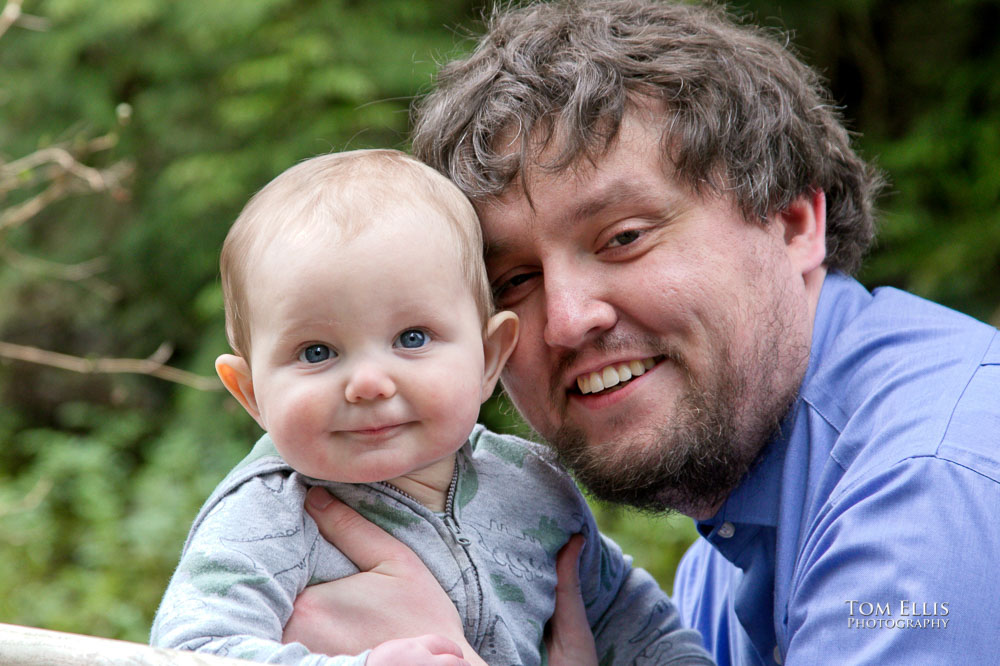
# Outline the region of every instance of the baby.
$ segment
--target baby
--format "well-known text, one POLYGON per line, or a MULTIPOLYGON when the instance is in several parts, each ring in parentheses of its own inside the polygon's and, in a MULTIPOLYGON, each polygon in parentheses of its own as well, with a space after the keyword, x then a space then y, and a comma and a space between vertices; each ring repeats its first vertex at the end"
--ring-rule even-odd
POLYGON ((489 663, 538 665, 546 661, 543 630, 554 609, 556 553, 578 531, 587 538, 579 563, 582 593, 600 657, 615 663, 709 663, 696 633, 681 628, 674 608, 653 579, 597 532, 593 517, 572 480, 541 445, 490 432, 476 424, 481 403, 491 396, 500 372, 517 339, 517 316, 493 310, 474 208, 445 177, 402 153, 386 150, 364 150, 312 158, 282 173, 247 204, 224 242, 221 264, 228 336, 234 353, 220 356, 215 366, 225 386, 267 433, 212 494, 197 517, 153 625, 152 644, 272 663, 377 666, 456 657, 428 638, 400 637, 353 656, 311 655, 303 645, 279 642, 296 598, 307 585, 352 575, 358 569, 322 537, 303 507, 308 488, 320 485, 414 549, 458 608, 469 649, 489 663))

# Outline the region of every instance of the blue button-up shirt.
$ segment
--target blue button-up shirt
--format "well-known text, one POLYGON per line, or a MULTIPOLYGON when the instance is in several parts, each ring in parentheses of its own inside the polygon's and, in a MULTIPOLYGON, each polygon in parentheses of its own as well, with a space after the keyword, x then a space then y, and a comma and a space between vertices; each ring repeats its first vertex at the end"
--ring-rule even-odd
POLYGON ((854 280, 834 272, 826 277, 816 315, 809 366, 796 402, 761 459, 712 519, 697 523, 701 536, 682 560, 675 583, 675 600, 685 621, 702 632, 707 646, 721 664, 1000 664, 1000 584, 996 583, 1000 564, 1000 334, 995 328, 893 288, 869 292, 854 280))

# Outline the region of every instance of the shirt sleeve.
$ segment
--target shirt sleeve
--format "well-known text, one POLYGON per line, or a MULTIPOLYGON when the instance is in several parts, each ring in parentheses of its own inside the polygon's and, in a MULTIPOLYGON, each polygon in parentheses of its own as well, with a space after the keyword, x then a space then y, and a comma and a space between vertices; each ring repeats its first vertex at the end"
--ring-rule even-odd
POLYGON ((310 580, 318 531, 312 523, 303 519, 304 488, 280 472, 251 478, 223 497, 196 523, 154 620, 151 636, 153 646, 202 652, 227 657, 299 666, 363 666, 369 652, 357 656, 331 657, 310 653, 302 644, 281 644, 282 629, 291 615, 294 600, 310 580))
POLYGON ((805 537, 786 612, 786 664, 845 663, 952 663, 963 655, 973 663, 996 654, 995 620, 990 609, 996 604, 995 570, 1000 558, 1000 524, 996 519, 1000 490, 995 475, 941 457, 927 456, 904 460, 855 484, 828 506, 805 537))
POLYGON ((643 569, 631 566, 631 561, 612 540, 598 533, 592 514, 588 510, 585 530, 586 544, 580 558, 580 577, 583 596, 601 664, 715 664, 702 647, 700 636, 696 631, 683 627, 676 608, 651 575, 643 569))

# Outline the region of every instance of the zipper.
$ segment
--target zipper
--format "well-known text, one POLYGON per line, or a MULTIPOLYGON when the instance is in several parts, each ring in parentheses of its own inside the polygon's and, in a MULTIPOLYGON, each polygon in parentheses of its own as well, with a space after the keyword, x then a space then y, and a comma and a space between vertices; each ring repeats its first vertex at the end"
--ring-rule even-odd
POLYGON ((386 488, 387 488, 417 504, 422 504, 416 498, 392 484, 387 481, 378 481, 377 484, 386 488))
POLYGON ((457 490, 458 480, 458 461, 456 460, 452 478, 446 498, 444 514, 444 521, 446 526, 452 534, 458 544, 467 550, 472 543, 470 539, 463 534, 460 526, 454 514, 454 503, 457 490))
POLYGON ((471 570, 471 575, 475 583, 478 609, 473 635, 477 638, 472 646, 477 652, 481 647, 481 625, 484 619, 484 593, 480 579, 480 575, 474 559, 470 551, 472 540, 465 536, 455 514, 455 499, 459 478, 459 471, 460 461, 456 459, 456 463, 446 499, 444 517, 444 522, 456 541, 464 551, 471 570))
MULTIPOLYGON (((448 489, 443 517, 443 521, 448 530, 452 535, 456 543, 463 549, 472 572, 472 577, 475 583, 478 606, 477 619, 474 628, 474 634, 479 642, 480 626, 483 620, 484 606, 484 595, 478 569, 470 551, 472 540, 464 534, 455 515, 455 500, 459 478, 459 461, 456 460, 452 478, 448 489)), ((379 481, 377 485, 387 488, 417 504, 421 503, 415 498, 387 481, 379 481)), ((480 645, 473 645, 473 649, 479 649, 480 645)))

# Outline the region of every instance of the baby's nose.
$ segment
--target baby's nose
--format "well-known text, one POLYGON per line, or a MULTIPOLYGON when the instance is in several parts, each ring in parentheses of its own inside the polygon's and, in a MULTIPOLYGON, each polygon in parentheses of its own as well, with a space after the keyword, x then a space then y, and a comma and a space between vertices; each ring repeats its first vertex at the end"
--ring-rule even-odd
POLYGON ((361 401, 391 398, 396 392, 395 383, 387 372, 375 363, 365 362, 357 365, 353 370, 346 386, 345 392, 347 401, 353 403, 361 401))

